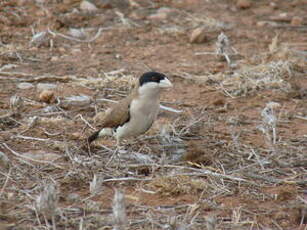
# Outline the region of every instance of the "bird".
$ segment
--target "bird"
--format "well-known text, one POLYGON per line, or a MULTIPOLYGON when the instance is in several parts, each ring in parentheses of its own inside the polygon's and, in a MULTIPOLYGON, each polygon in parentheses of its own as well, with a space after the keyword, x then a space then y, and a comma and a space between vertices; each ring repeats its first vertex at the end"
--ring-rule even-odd
POLYGON ((97 139, 104 136, 112 136, 116 138, 116 145, 119 146, 122 140, 127 138, 136 137, 143 134, 149 130, 156 119, 160 108, 160 93, 162 89, 173 87, 173 85, 165 74, 153 71, 144 73, 140 76, 135 88, 132 90, 131 94, 126 97, 107 110, 105 116, 101 122, 100 129, 87 138, 87 143, 90 144, 97 139))

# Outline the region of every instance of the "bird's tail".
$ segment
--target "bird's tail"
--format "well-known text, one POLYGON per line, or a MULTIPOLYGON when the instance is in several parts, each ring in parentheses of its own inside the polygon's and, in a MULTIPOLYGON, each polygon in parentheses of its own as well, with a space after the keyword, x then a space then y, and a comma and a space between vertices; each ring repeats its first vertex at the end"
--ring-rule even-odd
POLYGON ((99 137, 99 134, 101 130, 94 132, 92 135, 87 138, 87 141, 89 144, 95 140, 99 137))

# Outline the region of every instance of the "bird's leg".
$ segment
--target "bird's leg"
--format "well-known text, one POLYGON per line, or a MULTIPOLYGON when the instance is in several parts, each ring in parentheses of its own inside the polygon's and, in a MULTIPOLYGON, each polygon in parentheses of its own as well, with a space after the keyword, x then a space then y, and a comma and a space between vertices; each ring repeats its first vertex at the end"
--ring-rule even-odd
MULTIPOLYGON (((118 163, 120 161, 120 155, 119 157, 120 149, 120 140, 121 142, 120 138, 116 137, 116 146, 115 151, 114 149, 112 155, 110 159, 106 164, 107 165, 113 160, 116 155, 118 160, 118 163)), ((120 163, 117 164, 120 165, 118 164, 120 163)))

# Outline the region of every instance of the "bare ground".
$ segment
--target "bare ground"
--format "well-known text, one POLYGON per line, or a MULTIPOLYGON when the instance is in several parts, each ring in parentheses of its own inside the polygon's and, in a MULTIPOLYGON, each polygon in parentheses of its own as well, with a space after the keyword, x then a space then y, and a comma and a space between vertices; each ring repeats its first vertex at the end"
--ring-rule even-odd
POLYGON ((79 0, 45 1, 33 1, 13 0, 0 2, 0 152, 0 229, 44 229, 53 227, 57 229, 111 229, 117 225, 118 229, 237 229, 306 229, 307 107, 307 34, 306 1, 250 1, 246 8, 230 0, 210 1, 194 0, 162 1, 93 1, 97 8, 95 12, 82 12, 79 0), (162 110, 158 120, 147 134, 127 143, 124 150, 114 155, 114 139, 103 139, 90 149, 82 149, 83 141, 97 126, 100 115, 112 102, 120 99, 128 93, 137 77, 142 73, 152 69, 166 73, 174 84, 174 88, 162 94, 162 105, 183 111, 179 113, 162 110), (216 54, 217 38, 223 32, 230 41, 229 62, 216 54), (202 27, 205 38, 201 43, 190 43, 191 33, 198 27, 202 27), (114 209, 121 213, 123 226, 119 226, 120 218, 114 219, 114 209), (117 201, 113 201, 116 190, 124 194, 124 201, 117 195, 117 201), (42 83, 52 83, 50 90, 41 90, 42 83), (71 28, 79 29, 70 33, 71 28))

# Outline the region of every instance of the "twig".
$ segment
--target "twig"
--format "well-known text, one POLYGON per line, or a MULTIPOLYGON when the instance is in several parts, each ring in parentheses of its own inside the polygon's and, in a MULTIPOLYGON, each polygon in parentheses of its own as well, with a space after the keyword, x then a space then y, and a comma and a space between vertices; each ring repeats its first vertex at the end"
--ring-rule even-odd
POLYGON ((2 143, 3 146, 7 149, 14 155, 23 159, 31 161, 38 163, 47 164, 49 164, 57 168, 64 169, 64 168, 60 166, 53 163, 54 162, 39 160, 33 159, 29 157, 24 156, 21 154, 15 151, 9 147, 6 143, 2 143))
POLYGON ((94 37, 93 37, 90 39, 86 40, 82 40, 69 36, 56 32, 51 31, 48 27, 47 32, 54 36, 58 36, 69 40, 78 42, 87 43, 93 42, 95 40, 100 36, 102 31, 111 29, 113 27, 109 27, 105 28, 99 28, 97 32, 94 37))
POLYGON ((227 96, 228 96, 232 98, 236 98, 230 94, 224 87, 222 84, 223 83, 220 83, 220 87, 222 90, 226 95, 227 96))
POLYGON ((128 177, 125 177, 121 178, 116 178, 106 179, 102 181, 102 183, 105 182, 109 182, 124 181, 150 181, 154 178, 142 178, 128 177))
POLYGON ((164 106, 160 104, 160 109, 172 112, 177 113, 182 113, 183 111, 182 110, 178 110, 170 107, 164 106))
POLYGON ((0 193, 0 199, 2 195, 9 180, 11 172, 12 167, 10 167, 9 170, 8 174, 6 175, 6 179, 0 193))
POLYGON ((265 169, 263 164, 260 159, 259 155, 256 153, 254 149, 251 149, 252 154, 254 155, 262 170, 264 170, 265 169))
POLYGON ((19 72, 7 72, 1 71, 0 74, 0 80, 22 81, 25 82, 43 82, 41 81, 55 82, 59 81, 60 82, 68 82, 72 80, 76 80, 77 78, 77 77, 73 75, 65 76, 54 76, 50 75, 40 76, 38 77, 32 74, 25 73, 19 72), (5 78, 1 76, 14 77, 12 78, 5 78), (19 78, 21 77, 26 77, 24 78, 19 78))
MULTIPOLYGON (((176 113, 181 113, 184 111, 180 110, 179 110, 166 106, 160 104, 160 109, 176 113)), ((102 98, 98 99, 95 100, 97 101, 103 101, 115 103, 118 103, 118 101, 108 99, 102 98)))
POLYGON ((294 116, 295 118, 307 121, 307 116, 303 117, 304 116, 294 116))
POLYGON ((18 135, 14 137, 17 138, 28 140, 41 141, 45 141, 43 142, 48 141, 51 139, 36 138, 34 137, 25 136, 21 135, 18 135))
POLYGON ((91 129, 96 130, 86 119, 85 120, 81 114, 78 114, 77 117, 81 117, 80 118, 85 124, 91 128, 91 129))
POLYGON ((258 175, 252 172, 246 172, 245 176, 246 175, 248 177, 250 177, 254 179, 258 179, 271 183, 279 183, 277 184, 284 182, 281 180, 277 179, 270 177, 269 177, 262 175, 258 175))

